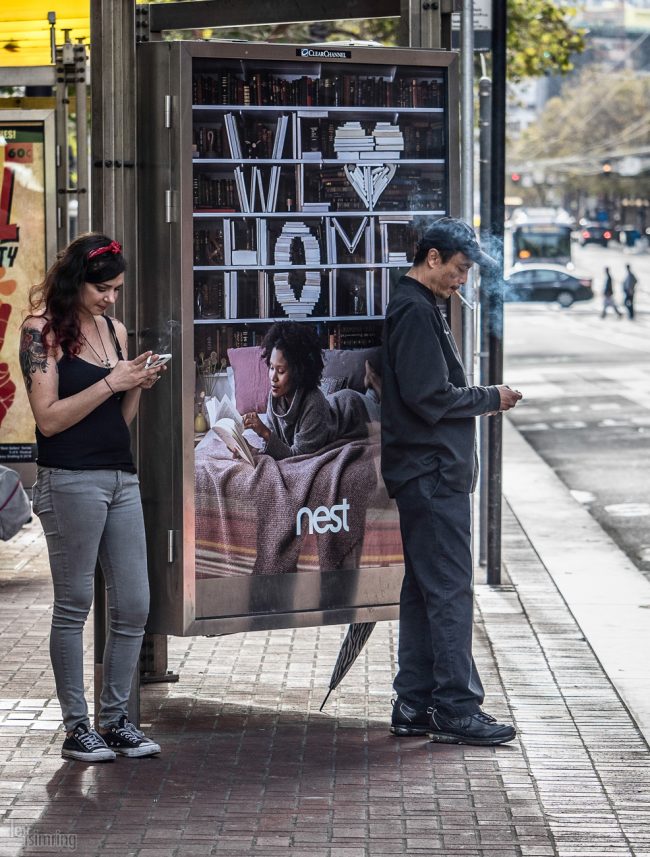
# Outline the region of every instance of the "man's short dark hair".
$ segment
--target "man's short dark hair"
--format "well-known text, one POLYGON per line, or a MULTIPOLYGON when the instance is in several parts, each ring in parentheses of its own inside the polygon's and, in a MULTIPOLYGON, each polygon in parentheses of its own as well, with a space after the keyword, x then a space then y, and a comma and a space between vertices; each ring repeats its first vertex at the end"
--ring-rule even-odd
POLYGON ((474 262, 485 268, 494 269, 499 265, 492 257, 482 251, 473 229, 462 220, 450 217, 443 217, 433 223, 425 229, 417 245, 413 265, 419 265, 426 259, 429 251, 435 248, 439 253, 444 264, 457 253, 462 253, 474 262))

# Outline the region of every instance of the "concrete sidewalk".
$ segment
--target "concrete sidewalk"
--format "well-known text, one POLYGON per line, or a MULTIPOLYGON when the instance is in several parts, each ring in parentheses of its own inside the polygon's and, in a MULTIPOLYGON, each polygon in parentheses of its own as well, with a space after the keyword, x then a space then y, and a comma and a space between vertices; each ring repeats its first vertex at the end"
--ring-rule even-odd
MULTIPOLYGON (((557 585, 553 578, 583 566, 584 537, 575 538, 562 564, 553 551, 562 486, 555 483, 519 435, 507 437, 506 494, 513 506, 504 506, 504 586, 493 588, 477 583, 475 655, 488 692, 485 710, 514 720, 520 733, 514 743, 497 748, 434 745, 423 739, 393 739, 387 731, 396 648, 396 623, 379 623, 360 658, 322 713, 318 713, 345 628, 332 627, 208 638, 171 638, 169 668, 180 672, 179 683, 146 686, 142 693, 142 725, 163 747, 161 757, 91 766, 60 759, 61 733, 48 652, 51 593, 44 540, 36 521, 0 551, 0 855, 80 854, 149 857, 222 856, 362 857, 439 854, 444 857, 650 856, 650 750, 604 667, 615 673, 616 664, 594 654, 593 590, 586 590, 581 614, 582 586, 557 585)), ((92 680, 92 628, 87 629, 87 679, 92 680)), ((610 568, 624 556, 607 555, 610 568)), ((646 725, 642 705, 636 715, 646 725)))

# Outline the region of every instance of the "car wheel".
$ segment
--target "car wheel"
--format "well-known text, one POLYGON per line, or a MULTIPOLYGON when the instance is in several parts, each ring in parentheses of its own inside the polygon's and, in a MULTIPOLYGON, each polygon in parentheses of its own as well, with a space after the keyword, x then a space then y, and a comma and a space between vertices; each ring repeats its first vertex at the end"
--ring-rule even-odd
POLYGON ((557 297, 557 301, 561 307, 566 308, 570 307, 574 301, 574 296, 570 292, 566 291, 560 291, 557 297))

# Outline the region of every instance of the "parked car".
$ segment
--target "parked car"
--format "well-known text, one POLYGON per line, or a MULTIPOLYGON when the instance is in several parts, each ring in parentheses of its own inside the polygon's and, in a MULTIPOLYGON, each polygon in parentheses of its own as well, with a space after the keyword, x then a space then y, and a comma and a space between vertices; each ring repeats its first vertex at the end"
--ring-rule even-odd
POLYGON ((611 227, 606 224, 594 222, 584 222, 580 224, 578 232, 578 240, 581 246, 592 243, 607 247, 610 240, 614 239, 614 233, 611 227))
POLYGON ((527 265, 514 265, 505 281, 504 299, 508 301, 542 301, 557 302, 563 307, 569 307, 576 301, 589 300, 593 298, 592 281, 591 277, 569 272, 565 266, 549 264, 527 265))

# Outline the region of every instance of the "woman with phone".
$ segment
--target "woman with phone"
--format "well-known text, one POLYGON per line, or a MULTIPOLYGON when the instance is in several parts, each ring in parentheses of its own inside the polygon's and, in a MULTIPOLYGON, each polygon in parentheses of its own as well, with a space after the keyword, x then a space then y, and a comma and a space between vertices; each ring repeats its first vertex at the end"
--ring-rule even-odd
POLYGON ((138 481, 131 452, 128 425, 136 415, 141 393, 156 384, 162 367, 147 366, 150 350, 129 361, 125 325, 105 314, 115 303, 123 286, 126 265, 119 243, 93 232, 78 237, 60 253, 41 284, 30 291, 30 311, 21 328, 20 363, 36 426, 38 475, 33 494, 33 510, 41 519, 47 542, 54 592, 50 653, 66 733, 61 756, 84 761, 115 760, 116 754, 133 757, 159 754, 161 748, 128 721, 127 704, 133 675, 138 663, 149 603, 144 527, 138 481), (95 567, 99 559, 106 583, 110 620, 104 656, 98 732, 91 727, 84 691, 83 666, 83 628, 92 602, 95 567))

